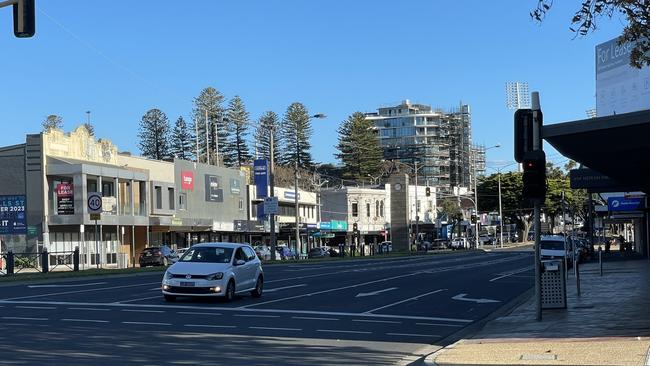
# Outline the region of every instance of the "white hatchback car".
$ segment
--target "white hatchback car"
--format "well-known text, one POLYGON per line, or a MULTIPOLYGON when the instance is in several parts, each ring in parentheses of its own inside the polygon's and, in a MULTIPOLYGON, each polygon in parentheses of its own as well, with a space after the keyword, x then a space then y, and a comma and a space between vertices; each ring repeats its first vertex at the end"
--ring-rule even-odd
POLYGON ((162 280, 162 293, 166 301, 173 301, 179 296, 218 297, 223 297, 228 301, 232 300, 236 294, 250 292, 253 297, 258 297, 262 295, 264 278, 261 263, 251 246, 247 244, 229 243, 203 243, 191 246, 176 263, 168 268, 162 280))

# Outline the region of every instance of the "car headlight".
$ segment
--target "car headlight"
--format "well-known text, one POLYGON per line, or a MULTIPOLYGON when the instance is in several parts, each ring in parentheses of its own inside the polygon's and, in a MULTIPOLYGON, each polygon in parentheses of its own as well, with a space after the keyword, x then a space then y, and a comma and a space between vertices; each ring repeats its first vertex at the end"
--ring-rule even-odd
POLYGON ((215 280, 219 280, 223 278, 223 274, 222 272, 218 272, 218 273, 211 274, 207 276, 206 275, 206 280, 211 281, 215 280))
POLYGON ((169 280, 173 278, 173 274, 171 272, 167 271, 165 273, 165 279, 169 280))

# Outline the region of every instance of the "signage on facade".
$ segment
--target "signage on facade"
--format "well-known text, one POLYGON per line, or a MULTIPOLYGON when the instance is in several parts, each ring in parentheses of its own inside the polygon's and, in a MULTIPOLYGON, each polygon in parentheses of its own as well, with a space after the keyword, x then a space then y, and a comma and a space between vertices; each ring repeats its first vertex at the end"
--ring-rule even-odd
POLYGON ((640 209, 642 202, 642 198, 610 197, 608 199, 608 211, 634 211, 640 209))
MULTIPOLYGON (((293 191, 285 191, 284 194, 284 198, 286 199, 290 199, 295 200, 295 192, 293 191)), ((300 193, 298 193, 298 199, 300 199, 300 193)))
POLYGON ((268 196, 268 186, 269 182, 268 165, 268 161, 265 159, 255 159, 253 168, 254 174, 254 181, 256 188, 256 198, 262 199, 268 196))
POLYGON ((194 190, 194 175, 192 171, 182 171, 181 174, 181 188, 184 190, 194 190))
POLYGON ((263 210, 264 214, 278 214, 278 198, 276 197, 266 197, 264 200, 264 206, 263 210))
POLYGON ((333 231, 347 231, 348 229, 348 225, 347 221, 343 221, 331 220, 330 223, 332 232, 333 231))
POLYGON ((330 230, 331 228, 331 222, 320 222, 318 226, 319 229, 324 230, 330 230))
POLYGON ((56 185, 57 205, 57 215, 74 215, 74 191, 73 184, 68 182, 63 182, 56 185))
POLYGON ((241 185, 240 180, 232 178, 230 180, 230 190, 231 194, 238 195, 240 194, 241 190, 241 185))
POLYGON ((26 195, 5 195, 0 197, 0 235, 22 235, 26 234, 26 195))
POLYGON ((220 187, 219 177, 214 175, 209 175, 205 174, 205 197, 206 201, 211 202, 223 202, 223 191, 220 187))

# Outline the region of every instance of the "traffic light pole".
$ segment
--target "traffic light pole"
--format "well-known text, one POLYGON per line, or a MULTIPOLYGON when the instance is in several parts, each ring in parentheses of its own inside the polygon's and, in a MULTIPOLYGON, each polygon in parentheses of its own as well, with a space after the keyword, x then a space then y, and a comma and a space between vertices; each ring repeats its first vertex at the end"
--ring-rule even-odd
POLYGON ((535 266, 534 264, 535 272, 535 298, 536 320, 541 322, 542 318, 541 295, 541 252, 540 248, 541 226, 541 214, 540 216, 541 200, 535 200, 534 205, 534 229, 535 227, 534 239, 535 257, 534 255, 535 266))

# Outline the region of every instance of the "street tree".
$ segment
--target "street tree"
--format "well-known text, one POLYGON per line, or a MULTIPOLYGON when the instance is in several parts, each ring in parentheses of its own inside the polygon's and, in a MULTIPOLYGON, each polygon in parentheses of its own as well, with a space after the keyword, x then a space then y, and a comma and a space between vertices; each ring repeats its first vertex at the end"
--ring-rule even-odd
POLYGON ((252 157, 249 151, 246 139, 250 122, 248 113, 243 102, 239 96, 234 96, 230 101, 226 114, 226 118, 231 129, 231 132, 227 142, 227 148, 225 152, 224 159, 228 166, 241 167, 246 163, 251 161, 252 157))
POLYGON ((143 156, 151 159, 160 160, 171 160, 172 157, 169 133, 170 128, 168 119, 164 112, 156 108, 148 110, 143 116, 140 122, 138 137, 139 137, 139 147, 143 156))
MULTIPOLYGON (((598 25, 597 19, 605 17, 611 19, 617 14, 623 17, 615 17, 625 25, 623 32, 618 41, 619 45, 629 42, 633 47, 630 53, 630 65, 639 69, 644 66, 650 66, 650 5, 647 0, 580 0, 579 8, 572 17, 570 30, 580 36, 584 36, 596 30, 598 25)), ((537 7, 529 15, 536 21, 541 23, 553 5, 553 0, 538 0, 537 7)))
POLYGON ((310 139, 312 132, 309 113, 306 107, 302 104, 298 102, 293 102, 287 109, 283 117, 283 121, 281 133, 283 142, 285 147, 281 153, 280 158, 280 163, 287 166, 296 166, 310 170, 314 165, 310 151, 311 147, 310 139))
POLYGON ((462 211, 459 203, 456 197, 451 197, 445 199, 437 205, 438 216, 442 221, 446 220, 448 224, 452 224, 452 229, 448 232, 454 233, 457 227, 460 231, 461 224, 463 217, 462 211))
POLYGON ((172 155, 176 158, 184 160, 191 160, 195 154, 196 142, 193 132, 189 127, 183 117, 179 116, 175 123, 171 137, 171 149, 172 155))
POLYGON ((278 163, 281 153, 279 148, 282 144, 281 139, 279 117, 274 111, 266 111, 260 118, 255 131, 255 142, 258 153, 262 158, 270 159, 271 134, 273 134, 274 161, 278 163))
POLYGON ((230 129, 224 115, 224 110, 222 106, 224 99, 223 95, 213 87, 207 87, 201 91, 199 95, 194 100, 194 105, 192 113, 193 121, 193 127, 198 138, 199 162, 207 162, 209 156, 209 163, 215 165, 220 164, 224 159, 224 154, 230 133, 230 129))
POLYGON ((62 129, 63 127, 63 120, 60 116, 52 114, 53 115, 48 115, 42 123, 43 131, 46 132, 50 131, 52 129, 62 129))
POLYGON ((382 164, 382 151, 380 147, 378 137, 372 129, 373 125, 371 121, 365 118, 364 114, 360 112, 355 112, 344 121, 339 128, 338 133, 338 143, 336 147, 340 153, 334 155, 343 162, 343 174, 344 178, 359 180, 367 179, 369 175, 374 176, 380 171, 382 164))

